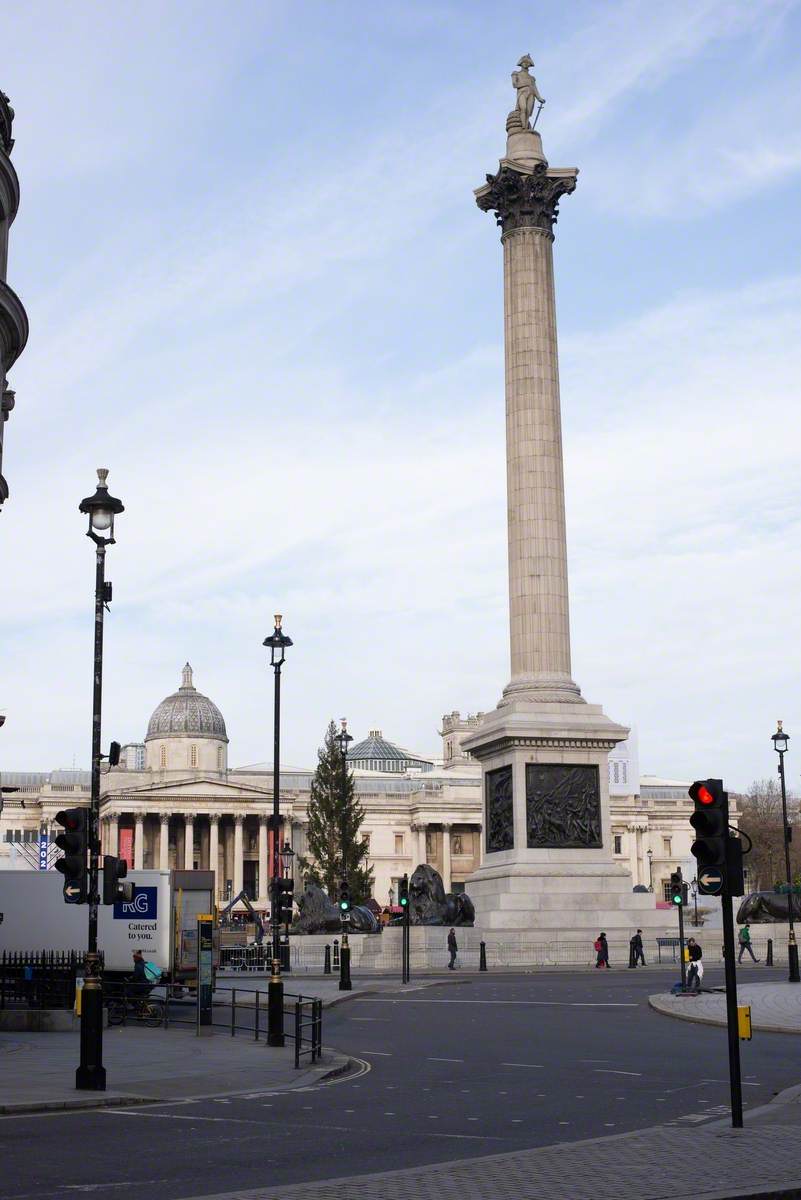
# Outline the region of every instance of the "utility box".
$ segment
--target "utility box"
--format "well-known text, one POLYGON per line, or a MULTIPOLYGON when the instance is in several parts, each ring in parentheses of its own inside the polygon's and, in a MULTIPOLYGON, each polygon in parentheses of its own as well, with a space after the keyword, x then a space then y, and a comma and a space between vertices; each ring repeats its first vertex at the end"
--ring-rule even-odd
POLYGON ((738 1015, 738 1033, 740 1040, 752 1040, 751 1005, 738 1005, 737 1011, 738 1015))

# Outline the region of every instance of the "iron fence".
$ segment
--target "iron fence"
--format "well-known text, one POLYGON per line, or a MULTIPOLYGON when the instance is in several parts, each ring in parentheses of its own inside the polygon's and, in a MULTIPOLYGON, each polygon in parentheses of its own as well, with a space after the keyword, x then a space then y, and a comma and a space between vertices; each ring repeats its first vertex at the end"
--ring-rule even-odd
POLYGON ((83 969, 84 951, 63 951, 43 950, 38 952, 18 952, 4 951, 0 957, 0 1008, 17 1007, 70 1010, 74 1007, 77 975, 83 969))

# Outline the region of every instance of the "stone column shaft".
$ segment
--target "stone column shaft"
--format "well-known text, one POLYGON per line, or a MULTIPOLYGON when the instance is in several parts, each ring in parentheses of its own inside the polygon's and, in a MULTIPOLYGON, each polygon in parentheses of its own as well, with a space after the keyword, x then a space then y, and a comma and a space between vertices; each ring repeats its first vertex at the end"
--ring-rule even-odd
POLYGON ((258 844, 258 899, 260 903, 267 904, 269 899, 268 890, 268 830, 266 817, 259 817, 258 844))
POLYGON ((144 833, 143 814, 136 814, 135 819, 134 850, 134 869, 139 870, 143 868, 144 833))
POLYGON ((539 228, 521 227, 504 234, 504 278, 509 589, 512 680, 521 676, 567 676, 571 675, 563 467, 552 244, 550 236, 539 228))
POLYGON ((192 870, 194 865, 194 814, 186 813, 185 818, 184 851, 184 869, 188 870, 192 870))
POLYGON ((240 814, 234 817, 234 841, 233 864, 233 890, 234 896, 238 895, 243 889, 243 818, 240 814))
POLYGON ((446 893, 451 890, 451 826, 443 823, 442 830, 442 845, 443 847, 442 860, 443 869, 442 874, 443 883, 446 893))
POLYGON ((217 814, 212 814, 210 818, 209 851, 209 869, 215 873, 215 895, 220 896, 222 889, 222 882, 220 878, 219 861, 219 818, 217 814))
POLYGON ((169 869, 169 814, 160 814, 160 821, 159 862, 159 870, 165 870, 169 869))
POLYGON ((109 824, 107 844, 107 853, 113 856, 117 857, 119 852, 119 814, 112 814, 109 819, 109 824))

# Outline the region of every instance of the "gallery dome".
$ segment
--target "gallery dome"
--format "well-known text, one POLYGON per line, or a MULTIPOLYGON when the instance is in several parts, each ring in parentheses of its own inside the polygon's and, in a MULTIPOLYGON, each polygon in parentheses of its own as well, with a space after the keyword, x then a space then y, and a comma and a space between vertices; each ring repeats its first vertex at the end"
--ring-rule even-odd
POLYGON ((150 718, 145 741, 168 738, 206 738, 228 742, 224 718, 216 705, 193 686, 191 665, 187 662, 182 671, 182 684, 178 691, 165 698, 157 707, 150 718))

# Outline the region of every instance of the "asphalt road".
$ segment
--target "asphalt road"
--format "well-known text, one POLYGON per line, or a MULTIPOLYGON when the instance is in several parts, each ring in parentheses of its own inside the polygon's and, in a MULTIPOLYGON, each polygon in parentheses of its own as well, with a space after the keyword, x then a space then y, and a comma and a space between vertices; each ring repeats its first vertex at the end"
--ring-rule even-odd
MULTIPOLYGON (((218 1099, 89 1113, 0 1119, 1 1197, 23 1200, 88 1194, 103 1200, 136 1194, 166 1200, 274 1183, 278 1185, 493 1153, 623 1132, 671 1121, 690 1127, 727 1113, 728 1083, 726 1031, 665 1018, 647 1008, 647 994, 669 986, 665 972, 621 971, 472 977, 428 988, 415 981, 402 993, 354 999, 324 1014, 324 1042, 365 1061, 359 1076, 299 1091, 250 1099, 218 1099)), ((799 1036, 756 1033, 753 1042, 741 1044, 746 1108, 766 1103, 776 1091, 801 1081, 799 1036)), ((709 969, 704 983, 722 982, 722 972, 709 969)), ((763 972, 759 978, 783 978, 783 972, 763 972)))

